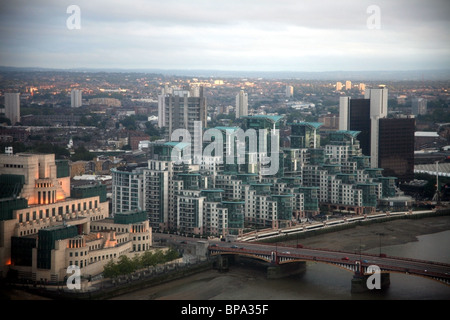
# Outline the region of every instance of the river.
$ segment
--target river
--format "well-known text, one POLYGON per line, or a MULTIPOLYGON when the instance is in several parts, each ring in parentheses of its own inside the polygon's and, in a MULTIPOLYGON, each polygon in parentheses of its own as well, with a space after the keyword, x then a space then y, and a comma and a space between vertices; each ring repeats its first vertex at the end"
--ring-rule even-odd
MULTIPOLYGON (((265 271, 240 265, 231 266, 229 272, 221 273, 215 270, 206 271, 189 277, 127 294, 114 298, 120 300, 262 300, 397 300, 450 300, 450 287, 433 280, 415 276, 394 273, 390 274, 390 287, 386 290, 373 290, 366 293, 351 294, 351 285, 352 273, 334 266, 318 263, 309 262, 303 275, 274 280, 266 278, 265 271)), ((380 249, 385 253, 392 256, 406 257, 450 263, 450 230, 435 233, 417 236, 417 241, 396 245, 384 246, 380 249)), ((364 251, 370 253, 379 253, 380 247, 364 251)))

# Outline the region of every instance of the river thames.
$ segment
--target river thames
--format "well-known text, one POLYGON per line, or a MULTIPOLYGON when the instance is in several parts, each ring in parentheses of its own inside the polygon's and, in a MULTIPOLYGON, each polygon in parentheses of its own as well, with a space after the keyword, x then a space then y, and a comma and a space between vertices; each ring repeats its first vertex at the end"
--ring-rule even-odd
MULTIPOLYGON (((390 273, 390 287, 385 290, 373 290, 366 293, 351 294, 351 285, 352 273, 334 266, 318 263, 308 262, 305 272, 301 275, 279 279, 267 279, 264 270, 241 265, 233 265, 228 272, 221 273, 216 270, 212 270, 204 272, 164 284, 144 289, 114 298, 121 300, 283 300, 399 300, 450 300, 450 287, 430 279, 403 274, 390 273)), ((450 263, 450 230, 429 234, 417 236, 417 241, 409 242, 402 244, 381 247, 382 251, 389 255, 450 263)), ((381 248, 373 248, 364 252, 377 253, 381 248)))

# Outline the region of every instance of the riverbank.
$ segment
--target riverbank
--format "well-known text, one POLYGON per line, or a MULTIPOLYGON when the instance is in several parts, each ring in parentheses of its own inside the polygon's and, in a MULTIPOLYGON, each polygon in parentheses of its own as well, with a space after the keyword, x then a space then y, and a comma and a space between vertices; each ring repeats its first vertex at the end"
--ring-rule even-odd
POLYGON ((353 252, 361 247, 362 250, 369 250, 385 246, 402 244, 417 241, 417 236, 450 230, 450 216, 442 216, 438 217, 433 217, 417 219, 401 219, 380 223, 376 223, 366 226, 360 225, 344 230, 332 232, 297 240, 282 241, 286 245, 295 245, 299 243, 306 247, 317 248, 324 248, 328 249, 353 252))

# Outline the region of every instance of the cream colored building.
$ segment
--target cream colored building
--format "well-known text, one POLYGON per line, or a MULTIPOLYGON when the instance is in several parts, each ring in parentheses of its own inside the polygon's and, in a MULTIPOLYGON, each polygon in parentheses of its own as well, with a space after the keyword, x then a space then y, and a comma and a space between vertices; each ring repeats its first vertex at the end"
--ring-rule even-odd
POLYGON ((11 155, 1 154, 0 159, 0 181, 2 186, 0 196, 0 276, 4 277, 10 272, 18 278, 47 283, 60 283, 72 274, 67 272, 68 266, 76 266, 80 271, 82 277, 87 278, 100 274, 103 270, 104 265, 113 259, 125 254, 132 257, 152 248, 152 234, 146 213, 136 211, 117 214, 113 217, 109 217, 109 206, 106 196, 106 186, 98 185, 70 189, 70 174, 67 163, 56 161, 53 155, 31 154, 16 154, 11 155))

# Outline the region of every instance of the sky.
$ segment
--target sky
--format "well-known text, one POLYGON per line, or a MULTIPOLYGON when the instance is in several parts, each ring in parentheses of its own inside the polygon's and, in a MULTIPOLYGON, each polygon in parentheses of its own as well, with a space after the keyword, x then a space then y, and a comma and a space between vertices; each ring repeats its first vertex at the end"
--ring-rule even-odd
POLYGON ((215 70, 292 71, 314 72, 337 71, 450 69, 450 0, 254 0, 130 0, 124 1, 108 0, 2 0, 0 6, 0 66, 56 68, 90 68, 215 70), (80 11, 70 10, 74 4, 80 11))

